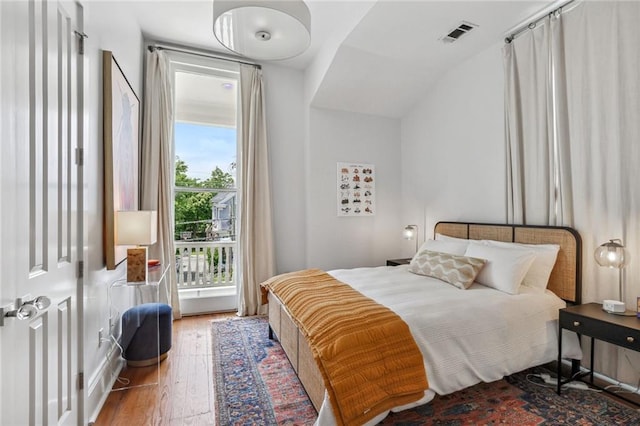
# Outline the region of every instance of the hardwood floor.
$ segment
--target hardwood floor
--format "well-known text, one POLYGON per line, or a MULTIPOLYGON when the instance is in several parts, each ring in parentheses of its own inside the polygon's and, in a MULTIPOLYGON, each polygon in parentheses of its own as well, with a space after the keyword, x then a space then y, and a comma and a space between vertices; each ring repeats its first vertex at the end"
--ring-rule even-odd
MULTIPOLYGON (((111 392, 95 423, 96 426, 127 425, 214 425, 214 392, 212 372, 211 333, 210 322, 215 319, 233 316, 233 312, 186 317, 173 322, 172 347, 167 358, 161 362, 160 367, 123 368, 120 377, 129 380, 131 385, 144 385, 134 388, 111 392)), ((116 383, 114 390, 123 385, 116 383)))

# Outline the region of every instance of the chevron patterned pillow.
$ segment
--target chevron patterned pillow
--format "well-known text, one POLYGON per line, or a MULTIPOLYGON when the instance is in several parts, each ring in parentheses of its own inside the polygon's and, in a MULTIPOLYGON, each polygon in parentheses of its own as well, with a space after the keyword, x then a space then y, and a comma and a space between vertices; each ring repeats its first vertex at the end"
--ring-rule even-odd
POLYGON ((427 250, 423 250, 416 255, 412 260, 408 270, 416 274, 428 276, 439 279, 455 286, 461 289, 466 289, 471 286, 475 278, 485 264, 487 260, 427 250))

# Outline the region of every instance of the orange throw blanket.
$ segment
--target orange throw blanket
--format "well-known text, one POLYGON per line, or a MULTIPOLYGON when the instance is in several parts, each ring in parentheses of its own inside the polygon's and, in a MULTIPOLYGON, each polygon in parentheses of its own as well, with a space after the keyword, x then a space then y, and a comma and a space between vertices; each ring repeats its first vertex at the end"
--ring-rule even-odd
POLYGON ((264 291, 269 290, 282 301, 308 341, 324 380, 338 425, 361 425, 381 413, 394 407, 416 401, 423 396, 428 386, 421 353, 411 334, 407 325, 398 315, 317 268, 279 275, 261 284, 264 291))

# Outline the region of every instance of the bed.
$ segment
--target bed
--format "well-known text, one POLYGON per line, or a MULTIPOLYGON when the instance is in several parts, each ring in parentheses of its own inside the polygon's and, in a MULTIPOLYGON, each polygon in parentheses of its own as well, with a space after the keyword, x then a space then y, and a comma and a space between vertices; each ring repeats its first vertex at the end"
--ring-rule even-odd
MULTIPOLYGON (((544 364, 557 359, 557 325, 558 309, 574 303, 580 303, 581 283, 581 241, 576 231, 570 228, 451 222, 439 222, 434 229, 435 240, 445 242, 432 244, 458 244, 463 240, 472 240, 467 247, 473 247, 481 256, 488 250, 505 250, 481 247, 485 245, 500 246, 501 242, 535 245, 535 249, 553 245, 559 247, 552 263, 546 290, 521 285, 513 295, 503 288, 499 290, 474 282, 464 291, 438 279, 410 272, 415 266, 403 265, 328 271, 329 275, 396 313, 407 325, 421 353, 429 386, 422 397, 411 403, 393 407, 392 412, 429 402, 436 394, 445 395, 483 381, 490 382, 533 366, 544 364)), ((269 317, 270 335, 278 338, 300 380, 319 414, 317 424, 323 425, 342 424, 336 418, 320 371, 305 333, 298 320, 274 293, 270 291, 267 296, 269 317)), ((563 346, 563 357, 579 360, 582 356, 576 335, 562 335, 570 343, 563 346)), ((382 410, 365 423, 374 425, 387 415, 390 410, 382 410)))

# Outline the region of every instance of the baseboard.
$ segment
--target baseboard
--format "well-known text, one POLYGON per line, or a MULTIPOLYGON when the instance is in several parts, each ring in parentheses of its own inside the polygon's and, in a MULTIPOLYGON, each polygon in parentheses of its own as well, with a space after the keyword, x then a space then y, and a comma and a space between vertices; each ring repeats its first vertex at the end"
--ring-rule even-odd
POLYGON ((124 361, 120 356, 120 348, 113 343, 107 355, 94 375, 90 377, 87 385, 88 389, 87 396, 86 411, 89 415, 88 420, 90 424, 96 420, 108 396, 124 365, 124 361))
POLYGON ((237 296, 235 292, 235 288, 228 289, 222 288, 210 289, 180 290, 179 294, 180 300, 180 308, 182 316, 194 315, 217 312, 227 312, 233 310, 237 310, 237 296))

